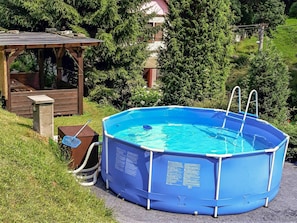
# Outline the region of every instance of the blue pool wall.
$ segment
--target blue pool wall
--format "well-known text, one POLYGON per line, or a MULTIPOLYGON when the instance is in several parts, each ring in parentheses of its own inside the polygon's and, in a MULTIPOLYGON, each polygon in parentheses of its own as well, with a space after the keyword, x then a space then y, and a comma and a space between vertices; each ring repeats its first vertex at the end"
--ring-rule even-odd
MULTIPOLYGON (((101 170, 102 177, 107 187, 111 189, 119 196, 127 200, 145 207, 155 209, 172 212, 194 214, 219 215, 243 213, 265 205, 273 199, 277 194, 280 186, 284 159, 289 137, 268 123, 252 117, 248 117, 242 133, 251 134, 256 134, 270 139, 273 147, 266 150, 261 150, 239 154, 218 155, 214 154, 195 154, 163 151, 162 149, 146 148, 113 137, 113 134, 132 125, 139 125, 162 123, 175 123, 179 122, 221 127, 225 116, 224 111, 208 109, 171 107, 161 107, 136 110, 130 110, 115 115, 103 120, 103 132, 104 130, 101 170)), ((226 127, 237 131, 242 123, 232 120, 226 122, 226 127)))

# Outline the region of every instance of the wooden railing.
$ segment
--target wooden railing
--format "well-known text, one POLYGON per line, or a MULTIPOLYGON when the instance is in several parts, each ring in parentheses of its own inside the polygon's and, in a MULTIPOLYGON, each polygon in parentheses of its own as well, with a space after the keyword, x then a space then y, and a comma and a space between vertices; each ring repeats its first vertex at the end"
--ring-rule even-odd
POLYGON ((78 114, 78 89, 55 89, 53 90, 43 90, 29 91, 15 92, 11 92, 11 107, 10 111, 20 116, 27 117, 33 117, 32 102, 27 96, 40 95, 46 95, 49 97, 54 99, 54 116, 65 115, 69 115, 78 114))

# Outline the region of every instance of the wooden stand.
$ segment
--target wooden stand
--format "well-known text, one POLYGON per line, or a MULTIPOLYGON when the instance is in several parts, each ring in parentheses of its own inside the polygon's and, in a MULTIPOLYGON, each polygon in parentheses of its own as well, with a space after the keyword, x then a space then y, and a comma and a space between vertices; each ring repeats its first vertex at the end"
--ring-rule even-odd
MULTIPOLYGON (((69 159, 69 167, 72 169, 77 169, 84 161, 88 149, 93 142, 98 142, 99 136, 97 133, 88 126, 86 126, 83 130, 77 137, 77 138, 81 140, 81 144, 76 148, 71 148, 61 145, 61 149, 67 159, 69 159)), ((58 134, 60 141, 66 135, 73 136, 79 131, 82 126, 83 125, 80 125, 76 126, 62 126, 58 127, 58 134)), ((89 159, 85 168, 89 168, 94 166, 97 165, 99 161, 98 146, 95 146, 91 153, 89 159)))

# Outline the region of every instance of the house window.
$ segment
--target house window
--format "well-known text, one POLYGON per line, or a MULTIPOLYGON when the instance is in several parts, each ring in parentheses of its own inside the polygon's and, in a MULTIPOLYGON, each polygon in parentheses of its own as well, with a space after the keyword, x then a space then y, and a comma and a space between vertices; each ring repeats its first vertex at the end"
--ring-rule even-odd
MULTIPOLYGON (((155 34, 154 34, 149 42, 160 41, 164 40, 163 39, 163 31, 161 29, 155 34)), ((158 23, 152 22, 147 24, 149 25, 147 26, 153 27, 162 26, 162 23, 158 23)))
MULTIPOLYGON (((154 39, 154 41, 162 41, 163 39, 163 30, 161 29, 155 34, 154 39)), ((162 23, 155 23, 155 27, 160 26, 162 26, 162 23)))

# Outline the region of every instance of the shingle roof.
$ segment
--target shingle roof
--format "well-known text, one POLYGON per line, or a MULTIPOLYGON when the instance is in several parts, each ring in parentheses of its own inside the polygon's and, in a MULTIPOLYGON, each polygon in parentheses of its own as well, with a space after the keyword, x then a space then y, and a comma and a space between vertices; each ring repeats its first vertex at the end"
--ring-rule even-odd
POLYGON ((21 46, 27 48, 44 48, 63 47, 94 46, 98 45, 103 41, 98 39, 76 36, 69 36, 50 33, 42 32, 20 32, 18 33, 0 33, 0 49, 6 49, 19 47, 21 46))

